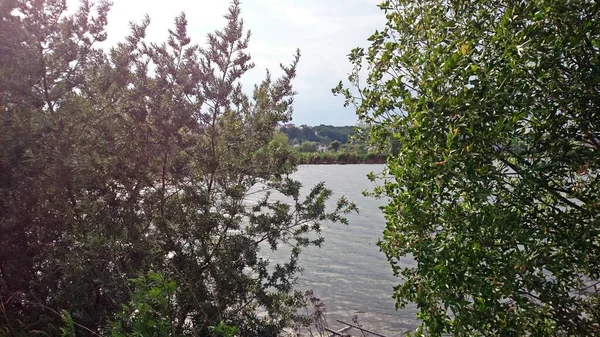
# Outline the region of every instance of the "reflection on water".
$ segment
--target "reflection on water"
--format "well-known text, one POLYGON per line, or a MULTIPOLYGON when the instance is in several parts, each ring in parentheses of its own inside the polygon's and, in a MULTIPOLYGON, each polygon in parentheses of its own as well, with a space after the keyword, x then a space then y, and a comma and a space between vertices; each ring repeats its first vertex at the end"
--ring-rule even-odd
MULTIPOLYGON (((399 279, 394 277, 385 256, 376 244, 381 237, 385 224, 380 208, 385 201, 362 196, 362 190, 374 188, 374 184, 366 178, 367 172, 381 172, 383 165, 314 165, 300 167, 293 177, 303 183, 303 194, 318 182, 324 181, 327 187, 333 190, 335 196, 330 200, 332 208, 337 197, 344 195, 350 200, 357 203, 360 213, 348 215, 349 225, 327 223, 323 225, 324 246, 320 249, 312 247, 304 251, 300 261, 305 270, 299 279, 299 290, 314 289, 315 295, 325 302, 328 323, 335 328, 341 327, 334 319, 339 319, 349 322, 354 315, 358 315, 362 324, 368 329, 393 336, 415 328, 418 322, 414 317, 415 308, 411 306, 396 312, 392 294, 394 285, 398 284, 399 279)), ((266 249, 264 253, 273 261, 284 260, 284 252, 269 253, 266 249)), ((399 262, 404 265, 414 265, 413 261, 407 257, 399 262)))

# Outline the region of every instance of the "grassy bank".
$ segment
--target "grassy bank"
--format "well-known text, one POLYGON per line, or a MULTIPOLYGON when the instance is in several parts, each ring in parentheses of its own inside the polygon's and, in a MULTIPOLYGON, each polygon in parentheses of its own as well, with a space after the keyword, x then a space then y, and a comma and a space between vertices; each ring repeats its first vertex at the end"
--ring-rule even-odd
POLYGON ((301 164, 384 164, 386 157, 383 155, 372 153, 365 153, 345 152, 339 151, 341 152, 321 152, 309 153, 299 152, 298 155, 301 164))

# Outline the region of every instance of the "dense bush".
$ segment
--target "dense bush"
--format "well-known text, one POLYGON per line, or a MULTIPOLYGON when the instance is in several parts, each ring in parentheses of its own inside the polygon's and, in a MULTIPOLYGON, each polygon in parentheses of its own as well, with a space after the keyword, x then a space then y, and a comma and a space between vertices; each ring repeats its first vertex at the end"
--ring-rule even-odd
POLYGON ((403 281, 393 291, 399 307, 416 302, 423 335, 441 336, 600 336, 600 197, 600 10, 595 0, 480 1, 394 0, 381 3, 388 24, 370 37, 368 50, 357 48, 349 54, 354 68, 349 79, 354 88, 336 87, 336 92, 345 95, 347 104, 355 103, 360 120, 368 126, 372 147, 385 148, 392 144, 394 155, 389 157, 384 175, 394 177, 374 192, 389 197, 385 212, 387 226, 380 246, 386 254, 394 271, 403 281), (416 263, 408 266, 400 264, 401 257, 412 256, 416 263), (368 68, 366 83, 359 82, 359 71, 368 68))
POLYGON ((292 84, 300 54, 296 54, 289 66, 282 66, 280 78, 268 76, 251 91, 241 90, 240 77, 253 66, 246 51, 250 34, 243 28, 238 1, 234 1, 226 15, 225 28, 209 34, 206 47, 193 44, 187 34, 187 20, 184 13, 177 17, 165 43, 150 43, 144 38, 149 19, 132 25, 128 36, 107 51, 96 45, 106 39, 105 27, 110 4, 101 0, 96 7, 84 0, 76 12, 67 11, 65 1, 7 0, 0 4, 0 335, 29 336, 38 332, 50 337, 75 331, 80 336, 99 334, 111 326, 126 335, 138 328, 138 319, 157 323, 149 335, 205 336, 220 323, 235 325, 242 336, 272 336, 294 320, 303 295, 294 290, 299 255, 304 246, 321 245, 320 226, 321 221, 346 221, 340 215, 354 208, 342 198, 330 213, 324 205, 332 192, 319 183, 305 198, 300 196, 300 183, 289 178, 298 161, 276 129, 291 118, 292 84), (288 262, 272 265, 258 253, 263 248, 277 249, 282 243, 292 247, 288 262), (244 200, 255 186, 286 195, 289 202, 277 201, 266 192, 258 203, 250 206, 244 200), (136 288, 150 291, 149 304, 136 296, 136 288), (138 318, 132 318, 130 303, 138 303, 138 318), (129 280, 140 280, 133 288, 129 280))

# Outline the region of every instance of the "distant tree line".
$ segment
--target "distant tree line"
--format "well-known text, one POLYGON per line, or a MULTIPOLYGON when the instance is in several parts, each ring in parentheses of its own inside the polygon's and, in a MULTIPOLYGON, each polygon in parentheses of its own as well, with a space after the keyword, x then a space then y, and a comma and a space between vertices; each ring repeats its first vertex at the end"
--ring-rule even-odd
POLYGON ((348 143, 350 136, 354 134, 354 126, 344 126, 320 125, 312 127, 313 126, 302 125, 298 127, 292 124, 286 124, 280 128, 280 131, 288 137, 290 144, 294 145, 297 144, 301 144, 305 142, 315 142, 328 145, 335 141, 345 144, 348 143))

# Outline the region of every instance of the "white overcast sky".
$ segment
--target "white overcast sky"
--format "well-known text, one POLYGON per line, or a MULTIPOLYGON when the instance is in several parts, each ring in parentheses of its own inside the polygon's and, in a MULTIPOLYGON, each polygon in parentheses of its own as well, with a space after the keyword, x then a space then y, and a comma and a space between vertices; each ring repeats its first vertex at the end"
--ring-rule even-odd
MULTIPOLYGON (((340 80, 344 80, 351 67, 346 56, 353 47, 368 46, 367 38, 377 29, 382 28, 385 22, 384 14, 377 6, 380 0, 242 0, 241 6, 245 27, 252 31, 249 51, 256 66, 242 82, 247 86, 259 81, 267 68, 277 74, 279 62, 286 64, 291 61, 296 48, 300 49, 302 54, 294 86, 298 94, 295 99, 293 121, 295 125, 308 124, 352 125, 357 122, 353 109, 343 107, 343 99, 332 95, 331 90, 340 80)), ((128 22, 141 20, 146 13, 150 16, 151 22, 147 36, 150 41, 157 42, 165 41, 168 29, 173 27, 173 18, 181 12, 185 12, 189 23, 188 31, 194 43, 204 44, 206 34, 222 27, 225 23, 224 15, 230 3, 226 0, 112 0, 113 4, 108 20, 108 43, 114 43, 122 39, 128 32, 128 22)), ((70 9, 77 5, 78 0, 68 0, 70 9)))

